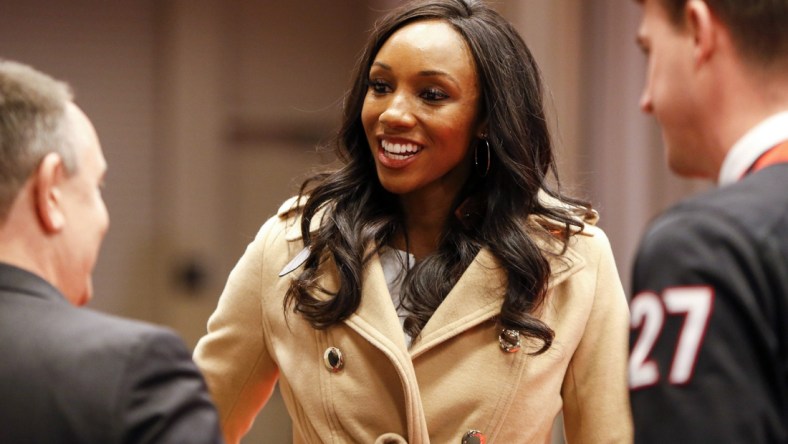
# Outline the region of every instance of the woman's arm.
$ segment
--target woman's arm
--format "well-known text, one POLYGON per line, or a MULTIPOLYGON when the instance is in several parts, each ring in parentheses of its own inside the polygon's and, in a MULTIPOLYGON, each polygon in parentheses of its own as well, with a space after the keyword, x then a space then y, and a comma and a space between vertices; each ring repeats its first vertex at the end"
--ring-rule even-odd
POLYGON ((276 226, 276 217, 271 219, 264 225, 230 274, 216 309, 208 321, 208 332, 198 343, 194 353, 194 359, 204 374, 210 390, 219 411, 223 432, 228 443, 237 443, 250 428, 256 415, 270 397, 278 377, 278 369, 270 355, 263 325, 261 298, 266 290, 262 288, 263 250, 268 238, 276 226))
MULTIPOLYGON (((588 289, 594 302, 581 340, 569 365, 562 390, 564 402, 564 419, 566 436, 569 443, 630 443, 633 439, 633 432, 626 374, 627 366, 629 323, 629 313, 627 303, 607 237, 600 229, 593 229, 594 236, 584 239, 592 245, 587 251, 588 267, 596 266, 596 286, 588 289)), ((589 297, 589 295, 572 295, 576 297, 589 297)))

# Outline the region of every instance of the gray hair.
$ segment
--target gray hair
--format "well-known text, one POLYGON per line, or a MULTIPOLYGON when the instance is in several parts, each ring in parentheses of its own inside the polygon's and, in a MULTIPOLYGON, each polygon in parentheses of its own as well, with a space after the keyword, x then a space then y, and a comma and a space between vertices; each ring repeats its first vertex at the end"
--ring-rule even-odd
POLYGON ((67 106, 73 99, 72 91, 68 85, 21 63, 0 59, 0 222, 5 221, 12 205, 20 189, 47 154, 53 152, 58 153, 63 160, 66 173, 70 175, 76 172, 77 167, 75 154, 70 138, 65 135, 65 115, 67 106))

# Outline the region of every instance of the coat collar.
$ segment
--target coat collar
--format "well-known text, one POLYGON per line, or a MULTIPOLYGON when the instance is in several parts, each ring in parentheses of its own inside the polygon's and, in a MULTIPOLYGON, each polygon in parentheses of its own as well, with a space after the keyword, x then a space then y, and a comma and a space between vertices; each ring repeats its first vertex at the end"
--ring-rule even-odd
MULTIPOLYGON (((375 346, 393 357, 402 358, 409 353, 412 360, 435 346, 496 316, 500 310, 505 292, 506 274, 492 253, 486 249, 482 249, 437 309, 420 334, 413 342, 410 351, 406 347, 402 329, 388 289, 378 254, 374 254, 363 271, 361 300, 358 309, 344 322, 375 346)), ((585 260, 570 247, 560 256, 552 256, 549 260, 551 268, 550 288, 554 288, 585 266, 585 260)), ((324 272, 319 279, 318 285, 331 291, 339 288, 338 275, 332 263, 326 263, 324 272)), ((286 274, 298 267, 306 259, 305 248, 282 271, 281 275, 286 274)), ((324 294, 316 294, 317 298, 326 298, 324 294)))
MULTIPOLYGON (((483 247, 424 327, 419 338, 414 340, 409 351, 406 347, 401 327, 387 287, 378 255, 375 253, 363 271, 361 302, 356 312, 347 319, 345 323, 387 354, 403 358, 408 354, 413 359, 435 346, 494 317, 499 313, 505 292, 506 274, 490 251, 483 247)), ((560 243, 537 240, 538 245, 544 250, 552 253, 548 258, 551 269, 549 288, 555 287, 585 266, 585 261, 570 245, 562 254, 560 243)), ((300 218, 291 216, 300 203, 293 197, 280 207, 279 216, 288 221, 285 236, 288 241, 301 239, 300 218)), ((327 272, 321 276, 319 284, 328 289, 338 289, 338 276, 328 263, 327 272)), ((301 265, 306 258, 303 250, 280 273, 285 274, 301 265)), ((321 210, 311 221, 310 227, 311 231, 317 230, 322 214, 321 210)), ((585 220, 592 223, 597 220, 585 220)))

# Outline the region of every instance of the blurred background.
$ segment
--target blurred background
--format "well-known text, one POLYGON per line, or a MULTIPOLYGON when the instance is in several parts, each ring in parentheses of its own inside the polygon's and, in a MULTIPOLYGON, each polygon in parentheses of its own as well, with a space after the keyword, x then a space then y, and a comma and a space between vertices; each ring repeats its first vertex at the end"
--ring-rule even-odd
MULTIPOLYGON (((375 20, 399 0, 0 0, 0 57, 24 62, 72 84, 77 102, 91 118, 99 134, 109 166, 105 196, 112 220, 95 274, 96 297, 90 305, 99 310, 167 325, 177 330, 191 348, 200 338, 229 272, 264 220, 272 215, 284 199, 295 193, 304 176, 333 162, 331 155, 317 150, 336 132, 344 94, 353 65, 375 20)), ((546 98, 557 147, 563 191, 590 200, 602 215, 600 224, 609 235, 626 290, 637 240, 651 217, 671 203, 707 185, 673 178, 665 167, 659 131, 652 119, 639 113, 638 101, 645 74, 645 60, 633 43, 641 11, 632 0, 501 0, 489 2, 516 26, 539 61, 549 93, 546 98)), ((289 420, 277 393, 244 442, 289 442, 289 420)))

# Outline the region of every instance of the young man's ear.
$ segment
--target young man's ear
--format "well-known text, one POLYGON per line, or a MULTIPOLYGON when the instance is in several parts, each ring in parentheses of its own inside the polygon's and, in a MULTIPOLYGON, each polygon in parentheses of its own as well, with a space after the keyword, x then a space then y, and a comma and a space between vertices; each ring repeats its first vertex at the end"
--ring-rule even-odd
POLYGON ((62 158, 59 154, 52 152, 45 156, 34 173, 34 182, 35 204, 39 220, 46 232, 53 233, 61 231, 66 223, 62 205, 62 186, 66 177, 66 173, 62 158))
POLYGON ((689 0, 685 7, 685 19, 694 40, 694 57, 696 66, 710 60, 716 49, 719 29, 719 23, 713 16, 712 12, 706 2, 702 0, 689 0))

